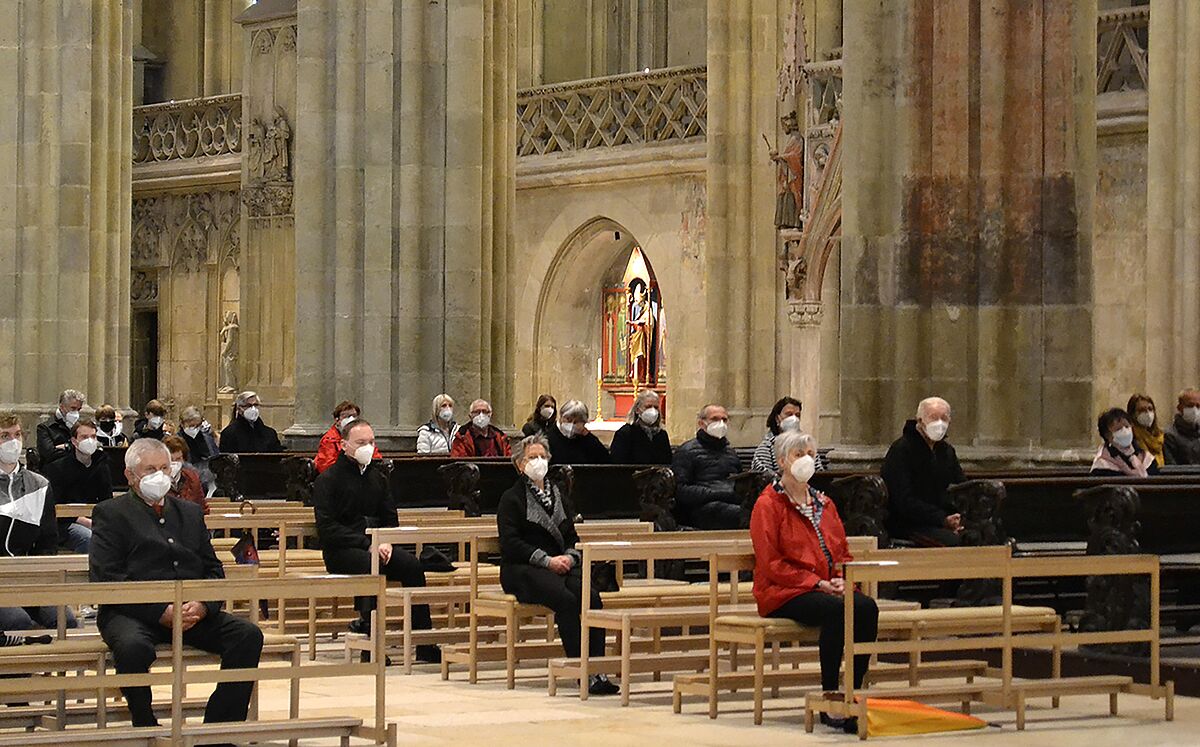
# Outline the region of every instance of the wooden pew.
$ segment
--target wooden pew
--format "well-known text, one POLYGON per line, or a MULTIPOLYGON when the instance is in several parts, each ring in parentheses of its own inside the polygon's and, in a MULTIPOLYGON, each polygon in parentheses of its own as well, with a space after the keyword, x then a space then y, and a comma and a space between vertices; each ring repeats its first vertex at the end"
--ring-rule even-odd
MULTIPOLYGON (((209 744, 219 742, 309 738, 335 736, 345 740, 352 736, 369 739, 377 744, 396 744, 396 727, 385 722, 385 682, 381 655, 374 664, 302 664, 297 654, 285 665, 229 672, 188 667, 189 654, 182 641, 182 602, 186 599, 243 599, 252 602, 262 595, 259 583, 253 580, 46 584, 38 586, 0 587, 0 605, 56 606, 83 603, 100 604, 174 603, 175 616, 172 641, 167 649, 171 670, 119 675, 111 672, 103 659, 102 642, 98 660, 88 662, 90 670, 55 676, 42 674, 48 667, 52 672, 64 665, 45 661, 31 663, 28 677, 0 680, 0 697, 17 695, 28 699, 63 694, 93 694, 102 715, 107 696, 119 687, 135 685, 170 686, 170 725, 138 729, 108 727, 99 715, 95 730, 71 730, 71 741, 158 745, 166 740, 175 745, 209 744), (376 695, 372 721, 356 718, 302 718, 296 713, 286 720, 194 725, 183 722, 186 689, 189 685, 246 680, 297 680, 308 677, 336 677, 369 675, 375 677, 376 695)), ((369 577, 328 577, 278 580, 272 587, 273 595, 304 597, 345 594, 383 597, 383 581, 369 577)), ((0 745, 62 744, 62 732, 0 733, 0 745)), ((71 642, 66 640, 44 647, 28 647, 52 660, 60 657, 54 646, 67 647, 71 642)), ((298 706, 299 691, 293 688, 293 702, 298 706)))
POLYGON ((1174 683, 1159 680, 1159 565, 1157 557, 1147 555, 1023 558, 961 560, 948 568, 944 561, 909 554, 896 559, 857 561, 843 565, 847 586, 908 580, 980 579, 999 578, 1003 587, 999 630, 980 628, 967 631, 978 634, 960 638, 916 638, 859 643, 853 641, 853 601, 847 596, 845 609, 846 639, 844 655, 848 663, 857 654, 911 654, 927 651, 955 651, 1000 649, 1001 667, 988 669, 986 681, 948 685, 883 688, 871 687, 856 691, 850 676, 844 676, 841 693, 809 693, 805 701, 805 731, 812 731, 817 713, 858 717, 859 739, 867 739, 867 698, 896 698, 963 703, 966 710, 974 700, 1015 712, 1017 729, 1024 730, 1027 699, 1038 697, 1058 698, 1069 695, 1108 694, 1111 713, 1116 714, 1119 693, 1134 693, 1164 699, 1166 720, 1174 720, 1174 683), (1095 632, 1022 632, 1013 606, 1013 583, 1018 578, 1054 576, 1087 576, 1096 574, 1149 576, 1152 620, 1148 629, 1095 632), (1052 677, 1046 679, 1013 681, 1013 657, 1015 649, 1135 642, 1149 645, 1149 684, 1141 685, 1128 676, 1052 677))

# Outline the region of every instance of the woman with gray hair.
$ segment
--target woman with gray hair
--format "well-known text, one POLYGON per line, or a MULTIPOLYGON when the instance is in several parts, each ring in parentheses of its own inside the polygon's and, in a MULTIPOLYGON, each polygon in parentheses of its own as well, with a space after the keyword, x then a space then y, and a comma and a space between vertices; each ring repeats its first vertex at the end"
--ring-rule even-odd
MULTIPOLYGON (((750 530, 755 556, 753 590, 760 616, 790 619, 803 625, 820 626, 819 649, 822 688, 827 691, 838 691, 844 643, 844 594, 854 594, 854 641, 867 642, 876 640, 879 611, 874 599, 846 587, 841 572, 842 563, 852 560, 843 525, 831 500, 808 484, 815 471, 816 443, 812 436, 788 429, 775 437, 774 450, 780 469, 778 478, 764 489, 753 509, 750 530)), ((861 688, 871 656, 856 656, 852 667, 855 688, 861 688)), ((858 731, 855 719, 833 719, 822 713, 821 722, 849 733, 858 731)))
POLYGON ((545 435, 553 455, 552 464, 606 464, 611 462, 611 457, 608 451, 596 436, 588 431, 589 412, 587 406, 579 400, 569 400, 561 406, 558 421, 555 427, 548 430, 545 435))
POLYGON ((183 411, 180 418, 180 436, 187 446, 186 462, 198 471, 203 488, 207 491, 215 478, 208 464, 211 459, 220 453, 210 425, 196 406, 188 406, 183 411))
MULTIPOLYGON (((572 519, 568 515, 557 487, 546 480, 551 454, 547 440, 539 434, 526 437, 513 446, 512 460, 520 476, 516 484, 501 496, 497 510, 497 520, 501 552, 501 585, 505 592, 514 595, 522 603, 543 605, 553 610, 565 654, 573 659, 580 656, 581 628, 580 615, 582 591, 581 555, 575 548, 578 538, 572 519)), ((589 677, 589 693, 596 695, 614 694, 620 690, 602 674, 589 677)), ((605 645, 604 630, 591 629, 589 641, 589 656, 603 656, 605 645)), ((592 609, 602 608, 599 592, 593 587, 589 604, 592 609)))
POLYGON ((620 464, 671 465, 672 456, 671 444, 664 428, 659 394, 652 390, 644 390, 638 394, 628 416, 627 424, 621 427, 614 435, 611 447, 612 462, 620 464))

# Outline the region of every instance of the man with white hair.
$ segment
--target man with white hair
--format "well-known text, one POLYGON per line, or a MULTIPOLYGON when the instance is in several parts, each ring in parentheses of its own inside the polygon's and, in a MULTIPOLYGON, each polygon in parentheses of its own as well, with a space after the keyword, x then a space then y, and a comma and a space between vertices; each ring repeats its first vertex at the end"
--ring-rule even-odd
POLYGON ((507 457, 511 455, 511 449, 508 438, 502 431, 491 424, 493 411, 490 403, 482 399, 477 399, 470 404, 470 423, 459 429, 452 441, 450 455, 454 457, 507 457))
POLYGON ((748 526, 749 515, 741 506, 731 477, 741 471, 741 461, 727 439, 729 417, 726 408, 717 404, 710 404, 703 407, 698 413, 696 438, 686 442, 675 452, 672 464, 676 479, 675 514, 680 523, 699 529, 736 529, 748 526))
MULTIPOLYGON (((166 445, 155 439, 138 439, 126 450, 125 473, 131 491, 98 504, 93 511, 93 532, 89 556, 89 575, 92 582, 150 581, 224 578, 223 568, 212 547, 201 506, 167 495, 172 483, 170 472, 171 456, 166 445)), ((99 633, 112 652, 117 673, 145 673, 156 658, 155 645, 171 641, 175 605, 164 603, 102 605, 98 618, 99 633)), ((221 669, 249 669, 258 667, 264 636, 256 625, 223 612, 221 602, 189 600, 180 608, 184 644, 221 656, 221 669)), ((204 722, 245 721, 254 682, 218 683, 207 704, 204 722)), ((149 687, 122 687, 134 727, 157 725, 149 687)))
POLYGON ((51 412, 47 420, 37 425, 37 447, 42 467, 71 453, 72 428, 79 419, 86 399, 82 392, 72 389, 67 389, 60 394, 58 407, 51 412))
POLYGON ((221 453, 263 453, 284 451, 276 431, 262 422, 259 397, 254 391, 246 391, 237 395, 234 405, 234 419, 221 432, 219 446, 221 453))
POLYGON ((951 420, 950 404, 940 397, 929 397, 920 402, 915 419, 906 422, 902 436, 890 446, 880 472, 889 492, 889 530, 895 538, 908 539, 921 546, 954 546, 959 544, 962 527, 961 517, 949 504, 947 490, 950 485, 963 482, 965 478, 954 448, 944 440, 951 420))

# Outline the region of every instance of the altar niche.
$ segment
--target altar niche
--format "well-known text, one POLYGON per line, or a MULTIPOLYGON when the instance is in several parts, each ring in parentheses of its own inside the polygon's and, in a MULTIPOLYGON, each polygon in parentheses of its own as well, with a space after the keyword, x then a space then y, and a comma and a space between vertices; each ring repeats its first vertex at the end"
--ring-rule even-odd
POLYGON ((646 388, 659 392, 663 414, 666 410, 665 361, 665 315, 660 288, 649 261, 640 247, 634 244, 626 256, 618 258, 605 274, 601 303, 601 330, 602 352, 599 363, 599 385, 614 401, 614 411, 605 415, 613 419, 621 419, 627 414, 638 393, 646 388))

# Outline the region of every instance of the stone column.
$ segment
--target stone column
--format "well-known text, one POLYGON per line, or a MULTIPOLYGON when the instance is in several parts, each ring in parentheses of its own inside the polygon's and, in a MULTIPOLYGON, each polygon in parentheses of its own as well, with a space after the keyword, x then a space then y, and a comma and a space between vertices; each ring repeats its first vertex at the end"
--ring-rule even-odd
POLYGON ((327 428, 330 407, 344 396, 357 400, 382 436, 404 435, 428 418, 432 396, 446 390, 464 404, 480 394, 493 400, 499 420, 510 419, 510 354, 507 348, 507 280, 511 267, 515 92, 515 4, 510 0, 469 0, 447 4, 303 0, 299 2, 296 183, 296 433, 317 433, 327 428))
POLYGON ((132 138, 132 5, 127 0, 99 3, 71 0, 65 3, 13 0, 0 6, 0 99, 7 103, 0 114, 0 232, 1 285, 7 289, 0 304, 0 345, 6 351, 0 371, 0 407, 30 414, 48 411, 60 390, 69 387, 85 390, 91 404, 127 404, 129 387, 130 237, 132 138))
POLYGON ((703 365, 673 367, 670 384, 675 412, 692 412, 707 401, 721 402, 730 408, 734 440, 747 444, 761 437, 764 416, 779 394, 776 372, 776 347, 787 345, 787 331, 776 329, 777 309, 783 294, 776 268, 776 238, 774 225, 775 183, 773 166, 767 156, 761 133, 776 133, 780 114, 777 99, 777 61, 787 9, 774 0, 731 3, 724 0, 709 0, 707 22, 708 44, 708 149, 706 246, 703 259, 705 286, 688 313, 697 323, 673 327, 680 336, 695 334, 705 339, 680 340, 681 347, 709 351, 703 365))
POLYGON ((1146 329, 1143 341, 1148 392, 1158 398, 1160 413, 1174 411, 1174 393, 1185 387, 1194 387, 1200 379, 1200 292, 1196 281, 1200 274, 1200 98, 1196 91, 1196 81, 1200 79, 1200 7, 1189 0, 1152 0, 1150 20, 1149 101, 1146 286, 1146 329))
POLYGON ((872 444, 890 442, 922 396, 938 393, 955 405, 955 443, 1014 449, 1081 445, 1091 440, 1091 206, 1095 183, 1095 1, 1062 3, 1051 0, 984 0, 980 4, 945 0, 916 0, 910 3, 850 3, 845 5, 845 179, 842 257, 842 377, 843 442, 872 444))

